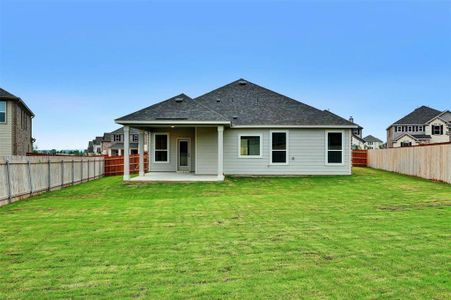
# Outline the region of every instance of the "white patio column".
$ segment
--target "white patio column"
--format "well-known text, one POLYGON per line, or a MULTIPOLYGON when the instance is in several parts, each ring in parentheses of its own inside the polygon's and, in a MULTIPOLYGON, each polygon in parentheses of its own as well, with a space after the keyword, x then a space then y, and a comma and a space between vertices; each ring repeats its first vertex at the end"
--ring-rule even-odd
POLYGON ((224 126, 219 126, 217 127, 218 135, 218 180, 222 180, 224 179, 223 168, 223 138, 224 126))
POLYGON ((152 171, 150 170, 151 162, 151 142, 152 134, 149 130, 148 135, 148 172, 152 171))
POLYGON ((130 139, 129 130, 130 132, 129 126, 124 126, 124 130, 123 128, 124 134, 124 160, 123 158, 124 164, 124 169, 123 180, 129 180, 130 178, 130 171, 129 167, 130 163, 130 150, 129 152, 130 144, 130 139))
POLYGON ((138 145, 139 163, 139 176, 144 176, 144 171, 145 173, 144 166, 144 131, 142 130, 139 131, 138 141, 138 145))

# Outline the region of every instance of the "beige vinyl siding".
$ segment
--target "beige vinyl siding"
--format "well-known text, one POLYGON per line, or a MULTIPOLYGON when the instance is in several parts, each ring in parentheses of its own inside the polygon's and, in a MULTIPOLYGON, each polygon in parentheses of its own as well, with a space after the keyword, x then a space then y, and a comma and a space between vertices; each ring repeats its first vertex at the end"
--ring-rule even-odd
MULTIPOLYGON (((224 133, 224 173, 227 175, 346 175, 351 174, 351 130, 348 129, 342 130, 343 134, 343 164, 331 165, 326 165, 326 129, 286 129, 288 132, 288 165, 272 165, 270 162, 270 135, 271 129, 226 129, 224 133), (239 158, 238 153, 239 149, 238 144, 238 135, 262 135, 262 158, 239 158)), ((336 131, 332 129, 329 131, 336 131)))
POLYGON ((217 127, 209 128, 211 127, 197 127, 197 143, 196 147, 197 153, 197 167, 196 174, 217 174, 218 159, 217 161, 218 153, 217 145, 218 137, 217 127))
POLYGON ((0 156, 10 155, 14 154, 12 152, 12 129, 13 119, 12 121, 13 111, 13 107, 14 103, 10 101, 6 101, 6 107, 7 105, 6 114, 6 124, 4 123, 0 123, 0 156))
POLYGON ((177 138, 190 138, 191 144, 191 156, 190 154, 191 162, 191 171, 194 171, 195 167, 195 153, 194 132, 194 128, 167 128, 156 128, 151 130, 151 140, 150 144, 151 146, 150 150, 152 151, 151 156, 152 157, 150 167, 150 171, 154 172, 159 171, 165 172, 166 171, 177 171, 177 143, 177 138), (153 142, 154 144, 154 134, 159 132, 164 133, 169 133, 169 162, 165 163, 154 163, 153 142))

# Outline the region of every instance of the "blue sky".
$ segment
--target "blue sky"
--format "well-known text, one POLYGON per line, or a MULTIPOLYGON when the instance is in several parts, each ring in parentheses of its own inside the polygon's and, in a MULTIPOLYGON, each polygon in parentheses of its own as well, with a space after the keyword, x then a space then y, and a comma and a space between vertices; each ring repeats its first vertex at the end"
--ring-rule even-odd
POLYGON ((117 128, 113 119, 183 92, 194 97, 242 77, 321 109, 328 109, 344 117, 354 116, 355 121, 364 127, 364 135, 371 134, 385 140, 385 127, 420 105, 427 105, 442 110, 451 108, 451 2, 418 1, 310 2, 275 1, 184 2, 166 1, 14 1, 0 0, 0 86, 24 99, 36 114, 33 134, 40 149, 86 148, 89 139, 117 128))

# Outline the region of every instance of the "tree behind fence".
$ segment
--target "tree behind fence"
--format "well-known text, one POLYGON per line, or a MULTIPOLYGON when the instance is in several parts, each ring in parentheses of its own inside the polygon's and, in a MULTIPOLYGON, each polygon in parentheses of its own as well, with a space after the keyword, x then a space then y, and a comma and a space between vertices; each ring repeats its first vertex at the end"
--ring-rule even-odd
POLYGON ((0 158, 0 205, 6 204, 18 199, 24 198, 38 193, 52 190, 98 178, 104 174, 104 157, 85 157, 63 156, 4 156, 0 158))

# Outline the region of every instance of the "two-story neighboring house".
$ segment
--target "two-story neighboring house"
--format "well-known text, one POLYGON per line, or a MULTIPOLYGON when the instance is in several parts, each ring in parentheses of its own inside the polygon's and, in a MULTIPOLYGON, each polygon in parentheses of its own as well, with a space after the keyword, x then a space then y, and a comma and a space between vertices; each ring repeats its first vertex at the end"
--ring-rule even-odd
MULTIPOLYGON (((107 132, 102 136, 97 136, 96 138, 89 142, 87 150, 88 154, 100 155, 117 156, 122 156, 124 153, 124 136, 123 127, 122 127, 112 132, 107 132)), ((134 129, 130 131, 130 141, 129 139, 130 154, 138 154, 138 149, 139 129, 134 129)), ((147 152, 148 146, 148 137, 145 133, 144 138, 145 145, 144 146, 144 151, 147 152)))
MULTIPOLYGON (((110 133, 111 143, 109 148, 104 149, 106 155, 111 156, 122 156, 124 151, 124 131, 122 127, 110 133)), ((130 139, 129 144, 130 150, 130 154, 138 154, 138 149, 139 129, 131 129, 130 132, 130 139)), ((148 138, 146 133, 144 136, 144 151, 147 152, 148 138)))
POLYGON ((24 155, 28 152, 32 152, 33 148, 32 127, 32 119, 34 116, 33 112, 27 106, 22 99, 1 88, 0 89, 0 156, 7 155, 24 155))
POLYGON ((421 106, 399 120, 392 124, 387 129, 387 147, 405 147, 423 144, 447 142, 451 141, 450 131, 451 123, 451 113, 449 110, 441 111, 425 106, 421 106))
POLYGON ((364 144, 365 149, 380 149, 383 144, 383 141, 371 135, 369 135, 362 139, 365 141, 365 146, 364 144))

